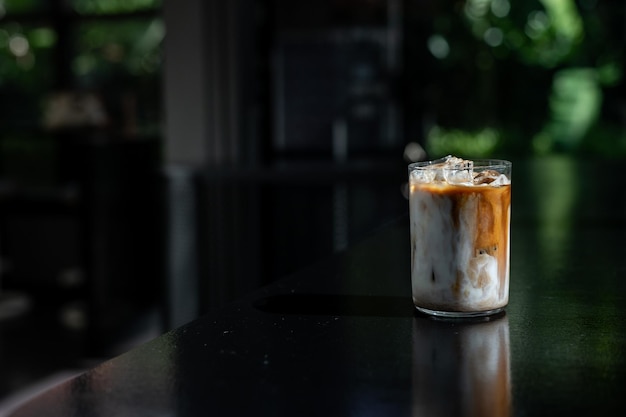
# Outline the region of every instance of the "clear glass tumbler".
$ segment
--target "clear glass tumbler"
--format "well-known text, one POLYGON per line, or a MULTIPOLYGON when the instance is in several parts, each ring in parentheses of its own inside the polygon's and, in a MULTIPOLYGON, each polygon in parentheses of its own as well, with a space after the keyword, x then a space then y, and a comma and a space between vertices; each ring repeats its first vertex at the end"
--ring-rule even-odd
POLYGON ((449 156, 439 160, 413 163, 408 166, 411 251, 411 276, 413 301, 419 311, 436 316, 455 317, 482 316, 501 312, 508 303, 509 293, 510 225, 511 203, 511 162, 502 160, 465 160, 449 156))

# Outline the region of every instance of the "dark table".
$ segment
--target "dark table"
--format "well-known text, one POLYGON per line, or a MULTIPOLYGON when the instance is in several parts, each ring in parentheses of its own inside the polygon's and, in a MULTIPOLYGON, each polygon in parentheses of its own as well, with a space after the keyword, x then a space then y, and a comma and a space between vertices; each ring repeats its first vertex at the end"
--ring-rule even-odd
POLYGON ((402 217, 350 249, 254 293, 221 310, 198 319, 99 366, 47 392, 16 410, 12 416, 224 416, 263 415, 446 416, 625 415, 626 371, 626 198, 617 181, 623 178, 617 162, 581 163, 568 157, 514 162, 511 286, 511 301, 504 315, 481 321, 438 321, 415 314, 410 300, 408 218, 402 217))

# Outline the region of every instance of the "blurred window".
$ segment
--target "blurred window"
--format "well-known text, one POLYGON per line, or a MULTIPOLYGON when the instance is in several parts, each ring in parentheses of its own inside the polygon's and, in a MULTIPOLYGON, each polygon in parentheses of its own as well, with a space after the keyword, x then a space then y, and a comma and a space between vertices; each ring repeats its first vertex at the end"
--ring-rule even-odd
POLYGON ((0 126, 7 128, 30 128, 34 135, 40 135, 48 98, 60 92, 87 92, 101 96, 110 117, 115 123, 112 128, 124 129, 122 133, 141 134, 155 134, 159 121, 160 98, 161 50, 164 28, 160 13, 162 0, 73 0, 68 2, 59 0, 0 0, 0 126))
POLYGON ((75 28, 74 58, 71 63, 72 77, 78 88, 91 91, 98 91, 108 110, 110 117, 125 134, 156 134, 160 123, 160 107, 161 43, 165 32, 162 20, 156 17, 104 20, 92 20, 78 23, 75 28))
POLYGON ((41 92, 50 90, 54 84, 55 70, 53 63, 53 52, 57 39, 51 26, 0 21, 0 122, 3 127, 15 128, 26 126, 33 123, 39 110, 38 103, 41 92))

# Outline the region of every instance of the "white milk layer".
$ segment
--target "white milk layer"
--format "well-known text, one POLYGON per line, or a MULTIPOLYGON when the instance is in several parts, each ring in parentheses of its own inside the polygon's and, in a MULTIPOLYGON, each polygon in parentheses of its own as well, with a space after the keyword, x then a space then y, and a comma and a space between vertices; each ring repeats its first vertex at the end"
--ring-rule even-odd
MULTIPOLYGON (((462 198, 453 194, 430 192, 428 188, 412 185, 409 202, 411 223, 412 277, 412 286, 413 298, 416 306, 433 310, 465 312, 490 310, 504 307, 508 302, 509 266, 508 268, 509 235, 508 230, 502 235, 506 241, 480 248, 476 248, 477 234, 482 233, 480 222, 485 220, 477 211, 485 206, 479 201, 481 197, 479 193, 464 193, 462 198)), ((506 229, 510 216, 510 206, 500 208, 506 211, 506 229)), ((504 217, 503 213, 493 213, 489 215, 504 217)))

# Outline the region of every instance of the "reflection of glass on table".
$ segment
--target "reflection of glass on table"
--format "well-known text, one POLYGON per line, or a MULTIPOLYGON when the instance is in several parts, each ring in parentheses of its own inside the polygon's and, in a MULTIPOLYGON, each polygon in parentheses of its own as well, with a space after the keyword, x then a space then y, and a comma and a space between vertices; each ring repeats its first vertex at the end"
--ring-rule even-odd
POLYGON ((475 321, 455 321, 437 320, 420 317, 414 318, 413 333, 412 412, 414 416, 428 415, 432 416, 443 415, 494 417, 510 416, 511 402, 509 325, 507 316, 495 316, 489 320, 475 321))

